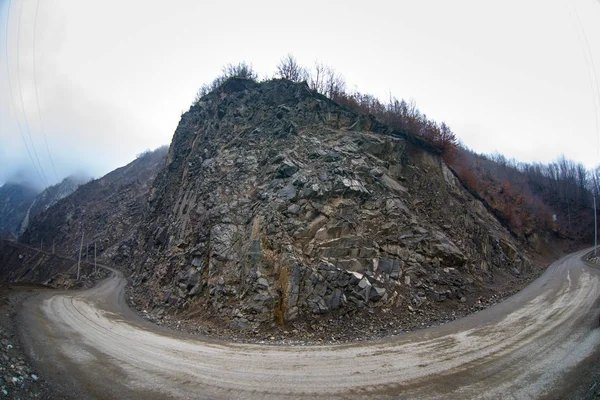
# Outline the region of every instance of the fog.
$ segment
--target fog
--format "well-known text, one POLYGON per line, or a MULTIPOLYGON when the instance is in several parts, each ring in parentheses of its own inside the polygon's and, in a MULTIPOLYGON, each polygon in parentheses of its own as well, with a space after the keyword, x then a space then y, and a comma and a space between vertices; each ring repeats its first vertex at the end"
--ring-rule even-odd
POLYGON ((465 145, 483 154, 497 151, 521 161, 550 161, 562 154, 591 168, 600 160, 600 91, 596 66, 600 69, 600 2, 587 0, 518 2, 442 1, 303 2, 290 9, 275 1, 240 2, 152 1, 109 1, 91 3, 72 0, 0 0, 0 183, 21 178, 43 187, 77 171, 98 177, 133 160, 138 153, 169 143, 182 113, 188 109, 198 88, 218 75, 222 65, 246 60, 263 76, 272 76, 279 58, 292 52, 301 63, 309 66, 317 59, 341 71, 350 87, 387 99, 389 94, 415 100, 421 110, 436 121, 446 121, 465 145))

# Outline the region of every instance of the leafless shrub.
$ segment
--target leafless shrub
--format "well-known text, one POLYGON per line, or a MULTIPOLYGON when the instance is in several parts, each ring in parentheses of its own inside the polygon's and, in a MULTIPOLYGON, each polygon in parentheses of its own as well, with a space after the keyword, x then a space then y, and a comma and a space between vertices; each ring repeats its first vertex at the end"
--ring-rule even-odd
POLYGON ((245 62, 241 62, 237 64, 229 64, 225 65, 222 69, 222 76, 224 80, 234 77, 240 78, 244 78, 254 80, 258 80, 258 74, 253 70, 252 66, 245 62))
POLYGON ((309 80, 309 85, 311 89, 326 96, 327 97, 333 99, 337 96, 345 92, 345 88, 346 86, 344 78, 331 67, 318 61, 315 64, 314 69, 310 75, 309 80))

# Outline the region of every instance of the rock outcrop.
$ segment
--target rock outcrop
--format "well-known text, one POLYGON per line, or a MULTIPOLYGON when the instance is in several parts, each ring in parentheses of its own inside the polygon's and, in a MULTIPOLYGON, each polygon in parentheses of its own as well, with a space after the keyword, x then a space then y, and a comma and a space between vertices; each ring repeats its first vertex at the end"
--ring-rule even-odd
POLYGON ((183 115, 175 133, 166 162, 150 189, 148 208, 139 233, 139 246, 134 253, 133 293, 137 303, 156 314, 174 312, 194 318, 209 318, 237 329, 256 329, 269 324, 311 319, 321 314, 350 315, 375 309, 394 314, 411 313, 423 306, 440 307, 476 300, 479 295, 510 284, 511 279, 531 269, 531 260, 509 233, 463 186, 437 155, 416 139, 390 130, 373 119, 353 113, 309 89, 307 85, 278 80, 259 83, 242 79, 232 79, 202 98, 183 115))

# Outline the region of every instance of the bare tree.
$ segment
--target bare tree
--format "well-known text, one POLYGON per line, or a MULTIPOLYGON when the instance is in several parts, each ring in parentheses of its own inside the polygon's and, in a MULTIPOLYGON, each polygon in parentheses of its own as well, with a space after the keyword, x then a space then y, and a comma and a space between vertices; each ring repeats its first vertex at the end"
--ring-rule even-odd
POLYGON ((345 94, 345 90, 346 86, 345 81, 342 76, 329 66, 317 61, 315 64, 314 70, 311 74, 309 80, 309 85, 311 89, 326 96, 327 97, 333 99, 340 95, 345 94))
POLYGON ((588 177, 588 172, 583 164, 579 163, 575 166, 576 170, 576 174, 577 186, 579 194, 579 200, 582 205, 586 203, 586 199, 588 192, 587 190, 589 185, 588 182, 589 182, 588 177))
POLYGON ((309 81, 309 85, 312 90, 325 95, 326 88, 325 81, 325 71, 327 66, 319 62, 315 62, 314 71, 310 74, 309 81))
POLYGON ((295 82, 302 82, 308 80, 309 74, 305 67, 300 66, 295 58, 292 54, 288 54, 288 55, 281 59, 277 67, 276 75, 280 78, 289 80, 295 82))
POLYGON ((600 166, 597 166, 594 170, 590 171, 591 181, 590 183, 592 188, 592 191, 595 196, 599 196, 600 194, 600 166))
POLYGON ((326 91, 325 95, 330 98, 333 99, 342 94, 345 93, 346 86, 345 81, 341 74, 337 73, 333 68, 327 67, 326 72, 325 79, 326 87, 326 91))

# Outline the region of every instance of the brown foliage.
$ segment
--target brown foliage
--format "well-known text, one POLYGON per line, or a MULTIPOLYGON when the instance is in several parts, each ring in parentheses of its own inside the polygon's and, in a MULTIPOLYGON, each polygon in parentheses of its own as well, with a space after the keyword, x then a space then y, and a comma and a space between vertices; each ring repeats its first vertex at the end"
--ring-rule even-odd
POLYGON ((274 309, 274 319, 278 325, 283 326, 285 322, 285 316, 287 309, 286 303, 287 303, 289 284, 289 273, 287 267, 283 266, 280 270, 279 274, 278 283, 278 290, 279 300, 274 309))
POLYGON ((553 211, 532 189, 531 184, 525 173, 509 166, 505 158, 498 156, 493 160, 473 153, 463 148, 459 148, 453 166, 459 178, 466 188, 483 200, 495 215, 517 235, 528 234, 536 230, 553 230, 552 216, 553 211))
POLYGON ((478 177, 476 176, 475 172, 464 165, 460 165, 457 171, 458 176, 461 181, 466 188, 470 191, 476 194, 480 194, 478 177))
POLYGON ((450 165, 454 163, 457 153, 457 140, 455 135, 444 122, 438 125, 435 121, 427 119, 426 115, 420 113, 414 103, 407 104, 404 100, 400 101, 394 98, 386 105, 371 95, 358 92, 346 93, 342 91, 335 94, 332 99, 341 105, 361 114, 373 115, 379 120, 402 133, 420 137, 432 145, 442 156, 445 162, 450 165))

